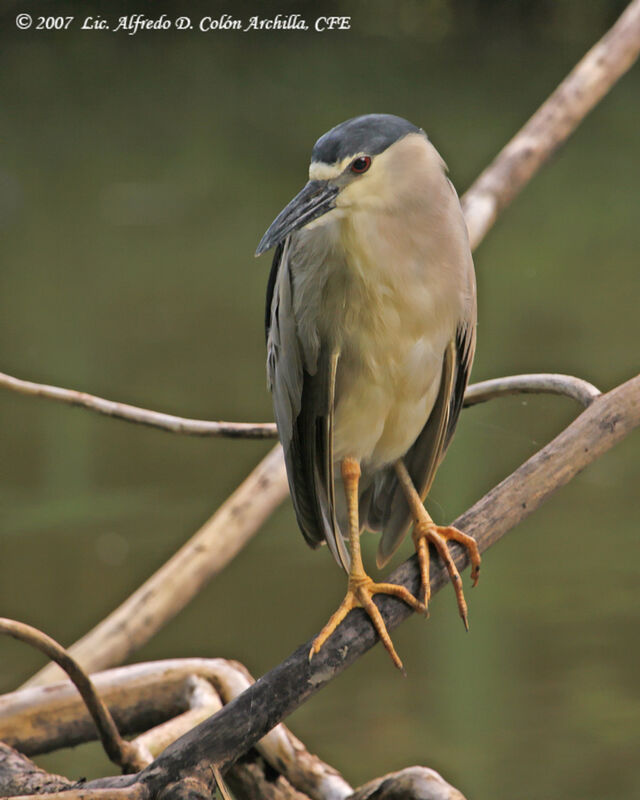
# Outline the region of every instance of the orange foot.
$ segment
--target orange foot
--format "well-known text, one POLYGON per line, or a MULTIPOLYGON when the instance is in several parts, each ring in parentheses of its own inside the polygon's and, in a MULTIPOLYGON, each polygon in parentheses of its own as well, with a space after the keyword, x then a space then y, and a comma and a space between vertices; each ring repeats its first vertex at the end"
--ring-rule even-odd
POLYGON ((379 610, 372 599, 375 594, 390 594, 402 600, 418 612, 425 613, 426 609, 405 587, 390 583, 375 583, 362 569, 362 574, 350 574, 349 579, 347 594, 339 607, 319 634, 314 640, 309 655, 309 660, 318 653, 325 642, 351 610, 358 607, 363 608, 369 616, 384 646, 395 664, 400 670, 404 672, 403 664, 395 649, 385 623, 379 610))
POLYGON ((466 629, 469 630, 467 608, 459 572, 450 554, 447 544, 449 540, 456 541, 467 549, 471 563, 471 576, 474 588, 478 582, 481 559, 476 541, 470 536, 451 526, 444 527, 438 526, 430 519, 421 520, 414 525, 413 539, 419 561, 424 597, 424 605, 428 609, 431 593, 429 571, 430 564, 428 542, 432 543, 444 562, 455 590, 459 612, 466 629))

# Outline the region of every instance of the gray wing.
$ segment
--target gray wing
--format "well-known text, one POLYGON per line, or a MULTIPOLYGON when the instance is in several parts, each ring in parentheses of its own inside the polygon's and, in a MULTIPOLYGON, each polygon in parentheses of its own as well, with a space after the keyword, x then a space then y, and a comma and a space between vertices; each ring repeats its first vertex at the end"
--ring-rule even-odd
POLYGON ((291 243, 289 238, 276 251, 268 284, 266 316, 268 384, 273 396, 274 409, 279 435, 284 451, 289 487, 298 523, 306 541, 314 548, 326 541, 336 561, 348 570, 349 558, 335 515, 335 499, 333 469, 333 428, 335 381, 338 354, 320 341, 317 352, 306 353, 299 338, 293 303, 293 284, 289 254, 291 243))
MULTIPOLYGON (((472 319, 459 325, 455 338, 449 344, 445 353, 439 391, 432 411, 422 431, 403 459, 414 484, 424 501, 455 430, 469 377, 475 349, 475 314, 472 319)), ((412 520, 411 513, 395 474, 394 468, 390 467, 376 476, 373 483, 361 500, 362 519, 368 528, 383 530, 378 550, 377 559, 378 566, 383 566, 391 557, 401 542, 412 520)))

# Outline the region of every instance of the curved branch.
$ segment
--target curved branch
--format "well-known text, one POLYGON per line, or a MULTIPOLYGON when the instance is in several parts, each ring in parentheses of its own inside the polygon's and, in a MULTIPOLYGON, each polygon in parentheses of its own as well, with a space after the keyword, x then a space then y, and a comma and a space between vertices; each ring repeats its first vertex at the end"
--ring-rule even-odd
POLYGON ((489 380, 470 385, 467 389, 464 399, 464 407, 470 407, 495 398, 509 395, 535 393, 544 393, 568 396, 575 400, 585 408, 589 406, 601 393, 597 388, 585 380, 568 375, 548 373, 510 376, 489 380))
POLYGON ((461 792, 451 785, 436 771, 426 767, 414 766, 377 778, 358 788, 347 800, 466 800, 461 792))
POLYGON ((149 762, 139 757, 138 747, 122 739, 109 711, 98 695, 92 682, 78 663, 53 639, 32 626, 6 618, 0 618, 0 634, 5 634, 35 647, 54 661, 64 670, 80 694, 94 722, 106 753, 109 759, 128 772, 135 772, 143 768, 149 762))

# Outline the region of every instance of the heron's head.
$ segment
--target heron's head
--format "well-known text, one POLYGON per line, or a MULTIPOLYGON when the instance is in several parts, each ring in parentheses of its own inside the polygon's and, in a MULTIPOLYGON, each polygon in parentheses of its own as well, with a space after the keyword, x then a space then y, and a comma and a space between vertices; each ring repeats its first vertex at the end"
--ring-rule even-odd
POLYGON ((257 256, 283 241, 293 231, 328 220, 328 215, 344 215, 354 210, 390 208, 417 195, 425 173, 433 169, 434 163, 441 175, 442 162, 422 130, 403 118, 386 114, 370 114, 351 119, 333 128, 318 139, 313 149, 309 171, 309 182, 275 219, 262 238, 256 252, 257 256))

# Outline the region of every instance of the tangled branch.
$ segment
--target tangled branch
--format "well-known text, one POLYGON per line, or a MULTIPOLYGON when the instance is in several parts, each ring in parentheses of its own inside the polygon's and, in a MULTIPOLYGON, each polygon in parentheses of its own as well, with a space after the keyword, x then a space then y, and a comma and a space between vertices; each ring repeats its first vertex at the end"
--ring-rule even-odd
MULTIPOLYGON (((157 755, 181 735, 237 697, 255 682, 243 665, 223 659, 174 659, 124 667, 95 674, 93 680, 100 697, 113 710, 123 734, 133 734, 148 727, 151 716, 162 721, 132 740, 141 752, 157 755)), ((384 783, 388 793, 392 786, 405 791, 404 797, 433 797, 464 800, 461 794, 437 773, 425 767, 415 767, 376 779, 355 791, 337 771, 307 751, 304 745, 283 724, 279 724, 257 743, 254 751, 242 757, 226 774, 226 779, 238 797, 257 797, 275 800, 354 800, 366 797, 384 783), (274 781, 274 771, 280 776, 274 781)), ((12 789, 16 784, 36 791, 45 784, 52 791, 78 791, 71 782, 58 776, 50 776, 40 770, 22 754, 32 755, 86 742, 96 738, 85 708, 67 681, 50 686, 25 689, 0 697, 0 738, 8 744, 0 744, 0 796, 13 793, 12 789)), ((148 789, 139 783, 118 791, 138 792, 142 798, 149 795, 148 789)), ((211 766, 221 793, 224 785, 217 767, 211 766)), ((82 791, 94 791, 84 786, 82 791)))

